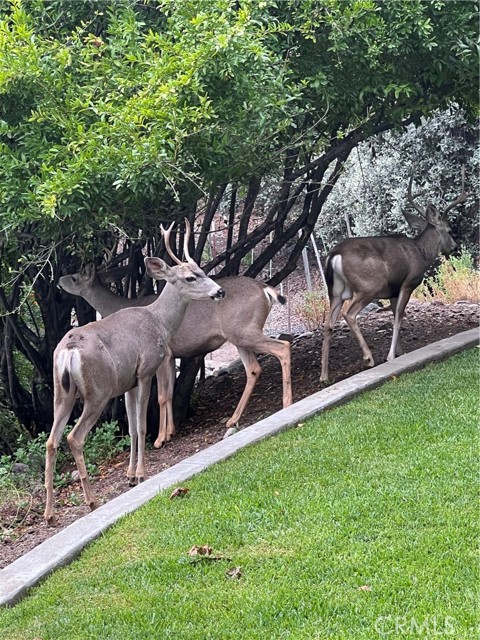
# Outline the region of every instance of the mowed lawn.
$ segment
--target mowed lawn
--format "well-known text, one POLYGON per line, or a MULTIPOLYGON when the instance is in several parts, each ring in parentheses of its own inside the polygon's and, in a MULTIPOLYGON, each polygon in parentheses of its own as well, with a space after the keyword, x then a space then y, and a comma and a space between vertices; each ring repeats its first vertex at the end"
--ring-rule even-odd
POLYGON ((472 640, 477 637, 479 511, 478 486, 479 350, 473 349, 421 371, 404 376, 278 436, 247 449, 189 481, 187 495, 172 500, 167 492, 116 525, 69 566, 55 573, 14 608, 0 610, 0 636, 3 640, 198 639, 349 639, 443 637, 472 640), (211 557, 188 556, 193 545, 210 545, 211 557))

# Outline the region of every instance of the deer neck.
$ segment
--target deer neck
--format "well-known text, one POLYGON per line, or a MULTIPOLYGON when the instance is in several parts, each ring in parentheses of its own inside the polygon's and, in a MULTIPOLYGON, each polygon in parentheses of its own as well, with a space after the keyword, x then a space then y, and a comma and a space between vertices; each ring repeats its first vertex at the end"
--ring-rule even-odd
POLYGON ((123 307, 121 298, 108 289, 95 281, 94 285, 85 292, 82 296, 90 305, 104 317, 105 317, 117 311, 123 307))
POLYGON ((150 310, 156 315, 170 336, 176 332, 182 323, 186 310, 190 300, 179 293, 175 286, 167 282, 159 297, 154 303, 149 306, 150 310))
POLYGON ((440 240, 436 229, 429 223, 419 236, 414 239, 414 241, 420 253, 425 264, 425 269, 433 262, 440 252, 440 240))

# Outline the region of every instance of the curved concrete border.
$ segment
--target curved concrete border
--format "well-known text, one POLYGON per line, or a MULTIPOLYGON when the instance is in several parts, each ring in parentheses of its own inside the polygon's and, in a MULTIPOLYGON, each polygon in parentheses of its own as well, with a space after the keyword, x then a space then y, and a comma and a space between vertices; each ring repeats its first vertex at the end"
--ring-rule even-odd
POLYGON ((80 553, 83 548, 123 516, 137 509, 160 492, 175 484, 183 482, 215 463, 226 459, 242 448, 286 429, 313 416, 321 411, 344 402, 363 391, 378 386, 392 377, 421 368, 431 362, 442 360, 456 353, 476 345, 479 341, 479 329, 477 328, 456 335, 399 357, 392 362, 379 365, 328 387, 215 444, 162 472, 98 508, 93 512, 79 519, 0 571, 0 605, 11 605, 19 601, 27 591, 55 569, 68 563, 80 553))

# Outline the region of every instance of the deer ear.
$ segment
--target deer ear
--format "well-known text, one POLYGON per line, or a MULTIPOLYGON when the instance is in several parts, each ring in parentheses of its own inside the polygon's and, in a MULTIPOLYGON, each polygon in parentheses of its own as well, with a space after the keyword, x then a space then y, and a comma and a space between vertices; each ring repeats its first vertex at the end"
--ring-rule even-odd
POLYGON ((412 229, 420 234, 425 228, 428 222, 423 218, 421 217, 406 211, 403 211, 403 214, 407 222, 412 229))
POLYGON ((145 262, 146 270, 149 276, 156 280, 165 279, 171 279, 174 277, 175 273, 171 267, 165 262, 159 258, 153 257, 146 257, 145 262))
POLYGON ((93 282, 95 278, 97 273, 95 264, 93 262, 91 263, 87 263, 84 268, 83 270, 86 277, 89 282, 93 282))

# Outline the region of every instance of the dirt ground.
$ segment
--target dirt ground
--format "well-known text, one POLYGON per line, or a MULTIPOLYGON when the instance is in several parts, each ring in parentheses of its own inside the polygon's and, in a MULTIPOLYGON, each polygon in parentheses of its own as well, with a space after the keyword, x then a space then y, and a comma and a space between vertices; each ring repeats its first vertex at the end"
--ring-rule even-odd
MULTIPOLYGON (((237 362, 209 377, 196 390, 193 405, 194 413, 181 427, 172 442, 161 450, 149 449, 147 453, 147 471, 149 476, 159 472, 221 439, 225 432, 225 424, 239 400, 245 381, 245 375, 241 363, 237 362)), ((0 505, 0 568, 4 567, 70 523, 88 512, 83 504, 80 483, 72 481, 70 485, 56 493, 56 503, 58 522, 56 527, 47 527, 43 521, 44 489, 40 486, 33 488, 28 499, 0 505)), ((404 350, 408 352, 479 325, 480 309, 478 305, 460 302, 448 306, 440 303, 421 304, 412 300, 407 309, 401 333, 404 350)), ((294 401, 298 401, 322 388, 320 379, 322 329, 293 336, 292 348, 292 380, 294 401)), ((263 371, 239 426, 243 428, 281 409, 282 403, 280 364, 273 357, 259 356, 263 371)), ((359 372, 363 368, 360 349, 342 320, 334 333, 331 346, 330 372, 333 383, 359 372)), ((386 359, 392 332, 392 316, 390 311, 385 309, 361 316, 360 326, 378 364, 386 359)), ((94 479, 93 488, 103 503, 128 490, 126 478, 127 456, 126 452, 102 466, 100 476, 94 479)), ((286 314, 286 308, 275 305, 267 326, 267 332, 273 334, 283 332, 290 328, 294 334, 302 331, 301 321, 296 317, 292 327, 292 308, 286 314)), ((211 369, 226 364, 237 355, 234 347, 226 346, 207 359, 207 364, 211 369)))

